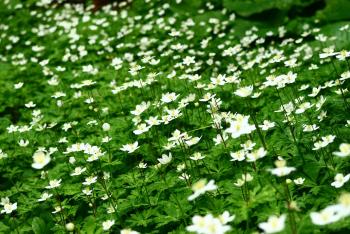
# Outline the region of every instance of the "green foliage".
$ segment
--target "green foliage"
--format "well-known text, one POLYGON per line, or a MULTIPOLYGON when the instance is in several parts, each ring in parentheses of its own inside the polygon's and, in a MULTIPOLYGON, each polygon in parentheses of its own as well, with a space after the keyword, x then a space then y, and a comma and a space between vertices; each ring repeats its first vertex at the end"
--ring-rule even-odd
POLYGON ((151 1, 135 0, 130 4, 93 11, 88 6, 64 4, 59 1, 8 0, 0 2, 0 138, 0 233, 128 233, 131 229, 141 233, 187 233, 187 228, 205 216, 204 226, 213 233, 252 233, 264 231, 260 224, 274 216, 286 218, 280 233, 349 233, 349 212, 325 225, 319 225, 311 218, 314 213, 337 204, 347 208, 346 194, 350 189, 347 176, 350 166, 348 158, 335 156, 341 144, 350 143, 349 114, 349 73, 350 2, 345 0, 213 0, 151 1), (213 223, 231 230, 213 232, 213 223), (334 186, 334 182, 343 183, 340 187, 334 186), (341 172, 346 178, 337 178, 341 172))

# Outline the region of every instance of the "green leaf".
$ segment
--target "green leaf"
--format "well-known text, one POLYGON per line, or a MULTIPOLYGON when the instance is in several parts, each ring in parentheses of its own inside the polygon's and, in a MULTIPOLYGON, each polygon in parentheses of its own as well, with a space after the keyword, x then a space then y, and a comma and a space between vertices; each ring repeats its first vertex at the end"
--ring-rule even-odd
POLYGON ((2 222, 0 222, 0 232, 5 233, 10 229, 9 227, 2 222))
POLYGON ((35 234, 44 234, 48 232, 46 224, 44 220, 38 217, 35 217, 32 222, 32 228, 35 234))
POLYGON ((90 234, 101 233, 101 229, 100 231, 96 225, 96 219, 92 216, 90 216, 86 218, 84 222, 84 225, 81 231, 82 231, 82 233, 90 234))

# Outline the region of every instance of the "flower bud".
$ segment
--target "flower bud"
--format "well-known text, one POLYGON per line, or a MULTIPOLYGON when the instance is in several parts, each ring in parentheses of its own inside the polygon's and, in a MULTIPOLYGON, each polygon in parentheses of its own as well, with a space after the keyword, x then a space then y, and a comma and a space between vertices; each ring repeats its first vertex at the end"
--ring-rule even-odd
POLYGON ((71 221, 69 224, 68 222, 65 226, 66 228, 66 230, 70 232, 74 230, 75 226, 71 221))
POLYGON ((109 131, 110 129, 110 124, 108 123, 104 123, 102 126, 103 131, 109 131))

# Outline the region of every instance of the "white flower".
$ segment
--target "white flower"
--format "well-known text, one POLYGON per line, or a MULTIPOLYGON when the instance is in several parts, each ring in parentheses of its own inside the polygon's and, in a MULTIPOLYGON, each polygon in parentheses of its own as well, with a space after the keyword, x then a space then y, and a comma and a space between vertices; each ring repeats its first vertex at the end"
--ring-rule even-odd
POLYGON ((186 227, 186 230, 190 232, 195 232, 198 234, 223 234, 230 230, 232 228, 231 227, 227 225, 226 226, 224 222, 228 222, 232 220, 233 218, 232 216, 230 217, 228 212, 223 214, 225 217, 214 218, 212 214, 207 214, 207 215, 203 217, 198 215, 195 215, 192 219, 192 225, 186 227))
POLYGON ((329 144, 333 142, 336 136, 332 135, 326 135, 328 136, 321 137, 321 140, 314 143, 314 147, 313 150, 317 150, 325 147, 329 144))
POLYGON ((304 124, 303 127, 303 132, 311 132, 317 130, 319 127, 315 124, 310 125, 304 124))
POLYGON ((17 89, 19 89, 23 87, 24 83, 22 82, 18 82, 20 83, 14 84, 14 88, 17 89))
POLYGON ((300 185, 304 183, 305 179, 305 178, 300 177, 298 178, 293 180, 293 181, 296 185, 300 185))
POLYGON ((102 143, 107 143, 111 141, 113 139, 111 137, 107 136, 102 138, 102 143))
POLYGON ((54 214, 62 211, 62 208, 59 206, 57 206, 53 209, 55 209, 52 213, 54 214))
POLYGON ((38 200, 39 202, 44 201, 53 196, 53 195, 46 192, 44 192, 38 200))
POLYGON ((147 163, 141 162, 140 162, 137 167, 140 169, 144 169, 147 168, 147 163))
POLYGON ((311 212, 310 215, 311 219, 313 224, 318 225, 324 225, 336 222, 342 218, 341 212, 339 212, 341 207, 338 205, 331 205, 327 207, 319 212, 311 212))
POLYGON ((102 126, 103 131, 109 131, 110 129, 110 124, 108 123, 104 123, 102 126))
POLYGON ((265 233, 274 233, 279 232, 283 230, 285 226, 286 215, 284 214, 279 217, 277 216, 271 216, 269 217, 267 222, 260 223, 259 226, 264 232, 265 233))
POLYGON ((331 183, 331 187, 332 186, 336 188, 339 188, 343 186, 350 178, 350 174, 347 174, 345 177, 342 173, 338 173, 338 175, 337 173, 334 179, 335 181, 331 183))
POLYGON ((10 203, 10 201, 8 197, 3 197, 5 198, 1 198, 1 199, 0 205, 4 205, 3 206, 8 203, 10 203))
POLYGON ((141 123, 143 124, 137 125, 137 129, 132 132, 136 135, 139 135, 143 133, 148 131, 150 128, 150 126, 145 125, 147 124, 141 123))
POLYGON ((138 144, 137 140, 136 142, 124 145, 119 149, 125 152, 132 153, 137 149, 139 148, 138 144))
POLYGON ((191 146, 196 144, 200 141, 201 137, 194 137, 190 139, 185 141, 185 142, 187 146, 191 146))
POLYGON ((150 102, 142 102, 141 104, 137 105, 136 104, 135 110, 131 111, 130 113, 137 116, 141 115, 144 111, 148 109, 150 105, 150 102))
POLYGON ((242 178, 243 179, 239 178, 236 183, 233 184, 238 187, 244 186, 243 185, 247 182, 249 182, 253 180, 253 176, 250 175, 252 174, 247 173, 246 174, 242 174, 242 178))
POLYGON ((81 183, 84 185, 90 185, 94 183, 96 183, 97 179, 97 176, 94 177, 92 176, 85 178, 85 182, 81 183))
POLYGON ((232 157, 231 161, 241 161, 245 160, 246 152, 243 150, 239 150, 241 151, 234 152, 230 152, 230 156, 232 157))
POLYGON ((91 189, 87 187, 82 190, 82 191, 85 195, 90 196, 92 195, 93 190, 91 190, 91 189))
POLYGON ((250 140, 248 140, 242 144, 239 145, 243 148, 243 150, 247 152, 248 151, 254 150, 253 149, 256 144, 256 143, 250 140))
POLYGON ((73 231, 75 227, 74 223, 70 222, 71 223, 67 223, 65 226, 66 230, 70 232, 72 232, 73 231))
POLYGON ((24 147, 28 146, 29 142, 30 141, 22 139, 18 142, 19 146, 24 147))
POLYGON ((109 230, 115 223, 115 221, 113 220, 106 220, 108 221, 104 221, 102 224, 104 232, 105 231, 109 230))
POLYGON ((13 212, 13 211, 17 209, 17 203, 13 203, 7 202, 9 203, 6 203, 2 206, 4 206, 0 213, 4 213, 9 214, 13 212))
POLYGON ((248 86, 242 87, 238 89, 233 93, 236 95, 242 97, 246 97, 251 95, 253 91, 253 86, 251 85, 252 86, 248 86))
MULTIPOLYGON (((247 154, 246 156, 247 158, 247 162, 255 162, 257 160, 266 156, 267 152, 263 147, 261 147, 257 150, 253 151, 252 152, 247 154)), ((232 155, 231 156, 232 158, 232 155)))
POLYGON ((178 97, 180 95, 175 95, 177 94, 173 92, 171 93, 167 92, 169 93, 162 94, 161 101, 164 103, 169 103, 175 101, 178 97))
POLYGON ((190 157, 190 159, 195 161, 200 160, 205 158, 205 156, 201 156, 203 155, 199 152, 197 152, 193 154, 194 155, 190 157))
POLYGON ((33 161, 32 167, 36 169, 41 169, 49 163, 51 159, 50 155, 40 150, 39 150, 35 152, 33 156, 33 161))
POLYGON ((208 191, 216 190, 217 189, 217 185, 216 187, 214 180, 211 180, 207 183, 206 184, 207 180, 206 179, 202 179, 192 185, 192 189, 194 193, 188 197, 189 202, 190 201, 194 200, 194 199, 208 191))
POLYGON ((129 229, 125 229, 121 230, 120 234, 141 234, 139 232, 129 229))
POLYGON ((230 122, 230 127, 224 131, 231 134, 232 138, 237 138, 242 135, 244 134, 248 134, 255 130, 256 129, 254 125, 250 125, 248 122, 249 118, 249 116, 245 116, 238 114, 234 120, 230 122))
POLYGON ((218 217, 218 219, 222 222, 220 223, 224 224, 228 223, 234 220, 235 216, 236 215, 232 215, 232 217, 228 211, 223 211, 225 212, 218 217))
POLYGON ((0 149, 0 159, 6 158, 9 156, 7 154, 0 149))
POLYGON ((237 182, 234 183, 234 185, 238 187, 242 187, 244 184, 245 183, 244 180, 240 179, 238 179, 237 182))
POLYGON ((73 170, 75 171, 69 175, 74 176, 76 176, 81 174, 86 171, 86 168, 85 167, 81 168, 83 167, 77 167, 73 170))
POLYGON ((228 139, 228 137, 226 133, 224 131, 222 135, 218 134, 217 134, 216 138, 213 138, 213 140, 215 143, 215 145, 218 145, 222 143, 224 141, 222 140, 227 141, 228 139))
POLYGON ((170 163, 170 162, 172 159, 172 155, 170 152, 169 155, 163 154, 162 157, 157 159, 160 163, 164 165, 170 163))
POLYGON ((195 57, 194 56, 190 57, 191 56, 186 56, 183 60, 183 62, 182 63, 187 66, 189 66, 191 64, 195 63, 195 57))
POLYGON ((30 101, 30 102, 25 104, 25 107, 30 108, 34 107, 37 105, 32 102, 34 101, 30 101))
POLYGON ((287 167, 286 165, 286 161, 284 160, 279 160, 275 161, 276 168, 272 169, 268 169, 273 175, 277 175, 279 177, 285 176, 291 173, 291 172, 296 170, 296 168, 292 167, 287 167))
POLYGON ((259 125, 260 128, 264 131, 266 131, 271 128, 275 127, 275 123, 273 122, 267 121, 269 120, 264 120, 262 125, 259 125))
POLYGON ((339 157, 345 157, 350 156, 350 144, 346 143, 342 143, 341 145, 340 143, 339 150, 341 150, 337 152, 333 152, 333 154, 339 157))
POLYGON ((61 186, 59 185, 61 185, 61 181, 63 180, 60 179, 58 180, 50 180, 49 182, 49 186, 47 186, 44 188, 51 189, 61 186))

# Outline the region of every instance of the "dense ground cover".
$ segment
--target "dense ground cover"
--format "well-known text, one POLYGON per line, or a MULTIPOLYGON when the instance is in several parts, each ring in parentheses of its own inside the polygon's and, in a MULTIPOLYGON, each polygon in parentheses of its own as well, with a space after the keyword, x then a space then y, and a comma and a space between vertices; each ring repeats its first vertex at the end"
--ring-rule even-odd
POLYGON ((350 162, 350 111, 349 86, 350 4, 348 0, 308 1, 257 0, 253 1, 234 0, 214 1, 186 0, 168 1, 138 0, 93 12, 91 6, 53 3, 49 0, 33 1, 4 0, 0 4, 0 199, 0 233, 187 233, 348 233, 350 222, 350 162))

